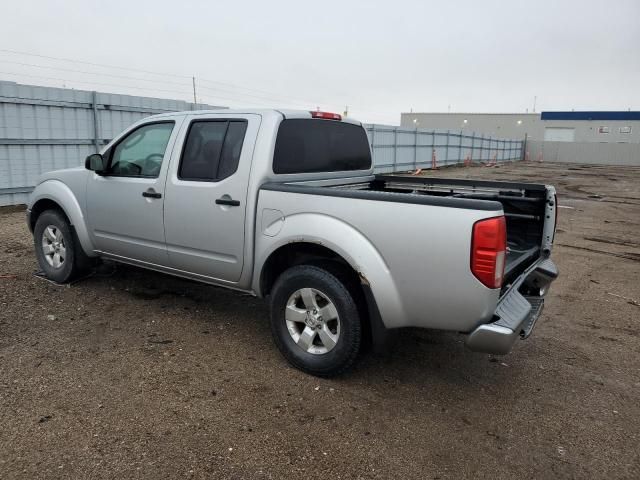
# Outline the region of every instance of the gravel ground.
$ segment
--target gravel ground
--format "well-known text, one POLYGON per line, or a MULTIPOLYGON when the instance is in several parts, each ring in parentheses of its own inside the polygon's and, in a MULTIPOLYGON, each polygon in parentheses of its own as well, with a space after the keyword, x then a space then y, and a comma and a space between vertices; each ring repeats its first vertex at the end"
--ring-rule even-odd
POLYGON ((560 194, 560 220, 554 255, 562 274, 550 293, 545 312, 530 340, 518 343, 510 356, 496 357, 466 351, 459 336, 449 333, 409 330, 400 332, 388 356, 365 355, 352 372, 338 379, 320 380, 288 367, 271 342, 265 303, 252 297, 128 267, 109 270, 69 287, 53 285, 32 275, 37 266, 22 209, 0 209, 0 478, 418 478, 640 478, 640 339, 640 168, 565 166, 544 163, 444 170, 426 175, 521 180, 556 184, 560 194))

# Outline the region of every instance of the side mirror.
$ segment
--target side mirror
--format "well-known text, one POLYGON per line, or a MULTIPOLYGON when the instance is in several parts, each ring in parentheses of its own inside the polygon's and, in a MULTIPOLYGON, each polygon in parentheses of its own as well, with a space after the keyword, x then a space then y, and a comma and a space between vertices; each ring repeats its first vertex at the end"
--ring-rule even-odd
POLYGON ((85 164, 85 168, 92 171, 96 172, 98 174, 103 174, 106 168, 106 162, 102 155, 98 153, 90 155, 86 157, 85 164))

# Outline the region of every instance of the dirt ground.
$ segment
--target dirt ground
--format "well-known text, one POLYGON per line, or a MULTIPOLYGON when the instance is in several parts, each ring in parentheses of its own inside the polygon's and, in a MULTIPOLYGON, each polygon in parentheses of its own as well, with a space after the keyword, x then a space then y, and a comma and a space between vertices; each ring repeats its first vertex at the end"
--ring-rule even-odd
POLYGON ((457 334, 410 330, 399 333, 389 356, 365 355, 351 373, 337 379, 320 380, 288 367, 271 342, 266 304, 249 296, 128 267, 104 272, 67 288, 33 277, 36 264, 22 209, 0 209, 0 478, 217 478, 429 479, 462 478, 640 478, 640 168, 552 165, 547 163, 448 169, 426 175, 554 183, 559 191, 560 217, 554 256, 562 275, 552 288, 543 316, 530 340, 517 343, 512 353, 502 358, 467 351, 457 334))

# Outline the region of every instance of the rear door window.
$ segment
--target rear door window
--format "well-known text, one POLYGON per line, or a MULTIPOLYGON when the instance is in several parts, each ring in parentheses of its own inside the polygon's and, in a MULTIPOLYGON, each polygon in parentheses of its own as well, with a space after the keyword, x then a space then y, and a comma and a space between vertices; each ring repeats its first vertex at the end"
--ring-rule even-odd
POLYGON ((233 175, 237 170, 247 125, 246 120, 203 120, 192 122, 188 131, 178 173, 179 178, 183 180, 204 181, 218 181, 233 175))
POLYGON ((281 123, 277 135, 273 163, 273 171, 277 174, 281 174, 365 170, 371 168, 371 155, 367 136, 365 131, 362 127, 353 124, 330 120, 288 119, 281 123))

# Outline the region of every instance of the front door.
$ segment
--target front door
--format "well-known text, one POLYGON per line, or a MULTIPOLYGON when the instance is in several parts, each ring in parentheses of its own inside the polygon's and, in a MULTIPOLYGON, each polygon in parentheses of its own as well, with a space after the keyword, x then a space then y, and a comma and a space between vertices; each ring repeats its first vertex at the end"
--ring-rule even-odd
POLYGON ((164 187, 169 159, 178 128, 173 120, 143 124, 136 127, 110 148, 105 154, 108 164, 106 173, 99 175, 94 173, 88 181, 86 194, 88 221, 95 246, 99 251, 119 257, 152 264, 167 265, 168 261, 165 242, 163 218, 164 187))
POLYGON ((172 160, 172 167, 166 183, 165 216, 165 232, 170 265, 176 269, 215 279, 231 282, 238 282, 243 268, 248 187, 253 151, 261 116, 250 115, 208 114, 204 115, 195 115, 183 125, 186 135, 179 136, 184 139, 183 145, 176 145, 172 160))

